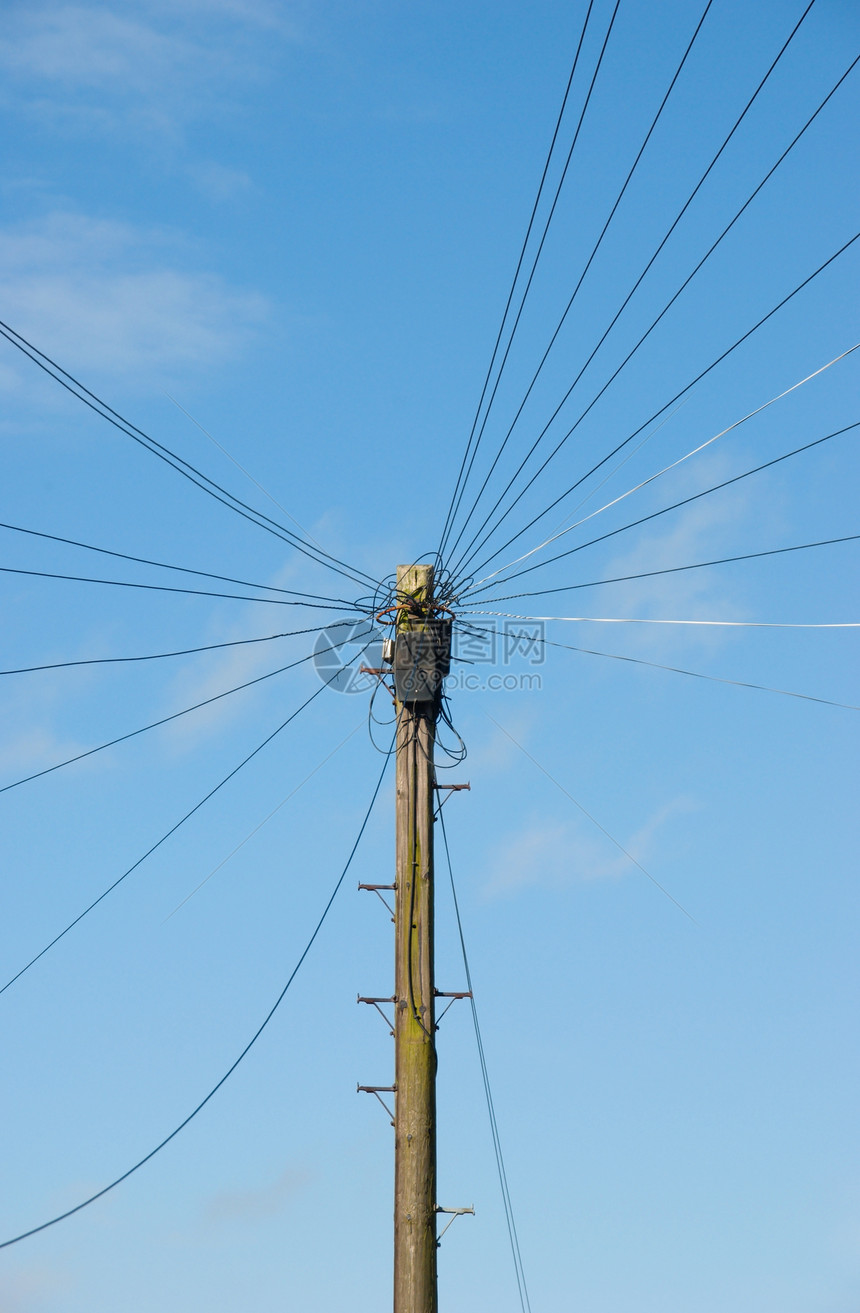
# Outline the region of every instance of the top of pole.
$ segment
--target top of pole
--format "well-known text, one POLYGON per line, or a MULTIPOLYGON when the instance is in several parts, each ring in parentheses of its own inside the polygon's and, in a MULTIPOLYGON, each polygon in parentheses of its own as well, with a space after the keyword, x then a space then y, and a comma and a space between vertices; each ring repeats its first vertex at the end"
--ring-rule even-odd
POLYGON ((438 716, 441 704, 442 683, 450 668, 451 621, 437 619, 434 595, 434 567, 429 564, 398 565, 396 579, 395 629, 396 637, 393 663, 397 703, 415 706, 421 704, 438 716))
POLYGON ((408 627, 408 618, 411 611, 425 614, 433 600, 434 568, 432 564, 406 564, 397 566, 396 579, 397 602, 402 603, 410 600, 414 606, 402 607, 398 615, 398 627, 408 627))

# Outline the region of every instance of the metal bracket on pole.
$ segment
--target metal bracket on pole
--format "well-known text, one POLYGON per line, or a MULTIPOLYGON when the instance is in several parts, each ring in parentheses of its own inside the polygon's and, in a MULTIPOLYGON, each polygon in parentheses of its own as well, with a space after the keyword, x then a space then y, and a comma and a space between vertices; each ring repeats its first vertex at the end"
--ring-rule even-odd
POLYGON ((396 1093, 396 1085, 386 1087, 380 1086, 364 1086, 357 1084, 357 1092, 367 1092, 373 1094, 377 1099, 384 1109, 389 1117, 392 1127, 395 1126, 394 1114, 382 1098, 380 1097, 381 1093, 396 1093))
POLYGON ((359 667, 359 673, 366 673, 375 676, 380 684, 384 687, 391 697, 395 702, 395 692, 393 688, 385 679, 385 675, 391 675, 392 672, 390 667, 378 668, 373 668, 363 665, 359 667))
POLYGON ((436 1029, 438 1029, 440 1022, 449 1009, 457 999, 473 998, 472 991, 451 992, 434 989, 434 996, 441 998, 447 998, 451 1000, 445 1007, 436 1020, 436 1029))
POLYGON ((395 921, 394 911, 382 895, 381 890, 391 891, 395 891, 397 887, 396 884, 381 884, 359 883, 358 890, 366 890, 375 892, 388 911, 393 924, 395 921))
POLYGON ((358 996, 356 1002, 373 1005, 389 1027, 392 1038, 394 1035, 394 1024, 383 1011, 379 1004, 382 1003, 396 1003, 396 996, 384 997, 372 997, 358 996))
POLYGON ((435 783, 433 787, 437 793, 445 792, 447 796, 441 798, 435 811, 434 816, 434 820, 438 818, 441 809, 452 793, 462 791, 470 791, 471 787, 470 782, 459 784, 443 784, 435 783))
POLYGON ((446 1232, 458 1216, 467 1215, 475 1215, 475 1210, 473 1206, 469 1207, 455 1208, 445 1208, 437 1205, 435 1210, 437 1214, 451 1214, 450 1219, 437 1237, 437 1247, 441 1244, 441 1240, 446 1232))

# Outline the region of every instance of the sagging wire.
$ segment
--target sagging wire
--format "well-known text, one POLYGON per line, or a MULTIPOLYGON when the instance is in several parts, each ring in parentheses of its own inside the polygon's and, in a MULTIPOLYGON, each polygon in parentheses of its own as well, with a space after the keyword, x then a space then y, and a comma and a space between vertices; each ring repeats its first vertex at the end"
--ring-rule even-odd
MULTIPOLYGON (((252 638, 228 641, 191 648, 133 656, 124 656, 93 658, 88 658, 0 670, 0 676, 14 675, 85 666, 136 663, 174 658, 237 647, 270 642, 284 638, 310 633, 317 633, 321 631, 317 624, 308 628, 252 638)), ((354 621, 339 621, 325 627, 330 629, 336 624, 352 624, 354 621)))
POLYGON ((373 726, 386 727, 397 724, 397 714, 387 719, 381 719, 374 714, 374 706, 376 698, 383 687, 393 700, 393 692, 380 676, 379 676, 370 696, 368 707, 368 734, 371 744, 378 752, 385 753, 386 749, 376 742, 373 731, 373 726))
POLYGON ((452 769, 462 764, 467 758, 468 750, 462 737, 456 728, 451 717, 450 706, 450 701, 443 693, 440 710, 440 718, 455 736, 458 744, 457 748, 452 748, 441 742, 437 734, 437 743, 448 759, 445 763, 436 763, 440 769, 452 769))
POLYGON ((547 647, 557 648, 576 653, 608 659, 682 675, 690 678, 779 695, 845 710, 860 711, 860 705, 844 703, 834 700, 748 681, 743 681, 707 674, 635 657, 602 651, 564 643, 541 636, 531 631, 518 632, 507 629, 503 631, 487 626, 482 631, 487 634, 505 637, 509 639, 526 638, 547 647))
MULTIPOLYGON (((332 644, 326 648, 318 649, 281 667, 254 678, 169 715, 87 750, 0 787, 1 794, 49 774, 173 721, 222 699, 274 677, 328 652, 337 650, 353 639, 351 634, 341 642, 332 644)), ((341 674, 340 668, 335 675, 341 674)))
MULTIPOLYGON (((575 301, 644 153, 705 21, 713 0, 706 0, 705 6, 698 23, 652 121, 580 275, 563 313, 528 387, 502 443, 466 518, 457 539, 452 545, 452 554, 461 539, 469 520, 475 511, 520 417, 575 301)), ((607 43, 618 8, 617 3, 607 35, 607 43)))
POLYGON ((643 571, 627 575, 580 582, 532 591, 505 595, 482 599, 488 605, 500 602, 567 592, 624 582, 630 582, 727 564, 764 558, 851 542, 860 540, 860 534, 852 534, 829 539, 751 552, 683 565, 643 571))
POLYGON ((473 592, 484 591, 489 581, 501 575, 586 523, 611 509, 702 452, 746 423, 816 378, 860 349, 860 343, 856 343, 840 353, 829 361, 703 441, 684 454, 573 523, 555 531, 546 539, 517 558, 498 568, 480 580, 474 587, 473 592))
POLYGON ((350 867, 368 823, 395 745, 394 740, 384 762, 359 831, 340 876, 306 945, 275 1002, 259 1027, 233 1063, 217 1083, 184 1120, 152 1150, 112 1182, 73 1207, 43 1223, 0 1243, 0 1249, 4 1249, 45 1230, 74 1215, 104 1196, 142 1167, 171 1142, 202 1110, 232 1075, 269 1024, 290 988, 319 934, 350 867))
POLYGON ((181 587, 67 574, 4 566, 0 566, 0 573, 55 580, 87 583, 146 591, 198 596, 279 606, 288 606, 340 612, 349 608, 349 603, 300 601, 278 597, 260 597, 181 587))
POLYGON ((110 424, 224 506, 294 547, 314 562, 330 569, 355 583, 373 582, 370 576, 316 547, 312 547, 306 540, 262 512, 244 502, 201 471, 126 419, 51 358, 9 325, 0 320, 0 334, 69 393, 110 424))
POLYGON ((191 808, 138 859, 111 884, 0 988, 0 995, 19 979, 91 912, 130 875, 139 867, 257 755, 339 676, 339 669, 292 713, 270 734, 191 808))
MULTIPOLYGON (((483 385, 444 524, 437 555, 441 558, 452 522, 459 506, 460 488, 500 346, 527 250, 575 76, 594 1, 589 0, 574 58, 529 220, 483 385)), ((533 277, 570 161, 573 148, 571 148, 544 230, 528 281, 529 286, 533 277)), ((520 302, 517 321, 522 313, 528 292, 528 284, 520 302)), ((515 323, 508 340, 506 356, 510 349, 516 329, 515 323)), ((495 382, 497 387, 504 365, 503 361, 495 382)))
POLYGON ((860 420, 852 423, 732 477, 699 492, 691 495, 566 550, 499 579, 492 585, 487 583, 474 586, 472 594, 472 601, 484 601, 479 595, 493 587, 500 587, 518 578, 559 561, 597 544, 642 525, 718 491, 722 490, 746 478, 762 472, 798 455, 804 453, 860 427, 860 420))
POLYGON ((582 366, 572 386, 576 385, 600 349, 670 238, 729 144, 785 53, 807 15, 812 8, 816 0, 809 0, 808 5, 769 67, 742 111, 685 202, 618 309, 582 366))
MULTIPOLYGON (((480 535, 489 522, 572 392, 588 363, 581 370, 485 519, 453 567, 455 572, 465 569, 475 558, 546 467, 550 463, 604 394, 726 236, 860 61, 857 55, 734 216, 623 360, 521 490, 479 542, 480 535)), ((587 478, 609 460, 720 363, 854 243, 860 236, 857 232, 766 315, 619 445, 533 519, 490 555, 478 569, 482 569, 501 552, 547 514, 587 478)))
POLYGON ((347 608, 353 605, 345 599, 313 594, 266 584, 262 584, 216 573, 164 562, 94 545, 54 534, 0 521, 0 529, 74 547, 116 559, 195 576, 263 591, 274 592, 285 596, 317 602, 330 603, 334 606, 347 608))
POLYGON ((541 622, 584 623, 681 626, 732 628, 831 630, 860 629, 860 621, 816 622, 783 622, 723 619, 679 618, 569 616, 552 616, 546 615, 534 616, 486 611, 479 611, 474 614, 528 622, 541 622))
MULTIPOLYGON (((567 154, 531 265, 496 376, 479 429, 477 427, 517 285, 534 223, 580 57, 593 6, 593 0, 589 0, 570 75, 512 283, 478 405, 446 518, 439 551, 447 550, 447 541, 459 511, 486 427, 526 304, 579 138, 619 8, 620 0, 616 1, 567 154)), ((451 550, 455 549, 460 539, 459 535, 451 550)))

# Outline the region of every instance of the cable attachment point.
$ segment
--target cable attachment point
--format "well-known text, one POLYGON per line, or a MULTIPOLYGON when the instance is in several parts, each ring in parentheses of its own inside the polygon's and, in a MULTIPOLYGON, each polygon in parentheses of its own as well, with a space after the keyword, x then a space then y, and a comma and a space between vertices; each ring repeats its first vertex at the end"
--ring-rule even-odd
POLYGON ((446 998, 450 1000, 441 1013, 435 1023, 435 1028, 438 1029, 442 1019, 455 1001, 462 999, 473 999, 472 991, 461 991, 457 992, 443 991, 434 988, 434 996, 438 998, 446 998))
POLYGON ((442 1238, 457 1217, 465 1215, 475 1215, 475 1211, 474 1206, 457 1208, 446 1208, 437 1205, 434 1211, 438 1214, 451 1214, 450 1219, 445 1226, 437 1238, 436 1245, 440 1247, 442 1238))
POLYGON ((359 668, 359 673, 368 674, 376 677, 378 684, 382 686, 389 694, 394 702, 395 699, 395 691, 391 684, 386 681, 385 676, 392 673, 390 667, 375 668, 362 665, 359 668))
POLYGON ((395 917, 394 910, 382 895, 381 890, 392 891, 396 890, 396 884, 382 884, 358 883, 358 890, 366 890, 374 892, 389 912, 392 923, 395 923, 395 917))
POLYGON ((444 784, 434 783, 434 787, 437 793, 443 793, 447 796, 440 798, 439 802, 434 814, 434 821, 438 818, 442 808, 453 793, 461 791, 471 791, 471 786, 470 782, 458 784, 444 784))
POLYGON ((396 1093, 396 1085, 386 1087, 380 1086, 364 1086, 357 1084, 357 1092, 366 1092, 374 1095, 385 1110, 389 1117, 391 1126, 395 1126, 394 1114, 392 1111, 381 1097, 381 1093, 396 1093))
POLYGON ((396 1003, 396 996, 383 997, 361 996, 357 996, 357 1002, 372 1005, 379 1013, 389 1027, 391 1036, 394 1037, 394 1024, 384 1012, 379 1005, 383 1003, 396 1003))

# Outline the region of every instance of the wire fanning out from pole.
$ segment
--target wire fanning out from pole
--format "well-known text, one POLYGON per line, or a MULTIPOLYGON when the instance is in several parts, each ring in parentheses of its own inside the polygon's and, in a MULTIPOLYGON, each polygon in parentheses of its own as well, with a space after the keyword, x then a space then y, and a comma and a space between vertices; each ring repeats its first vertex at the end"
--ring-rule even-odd
POLYGON ((310 705, 338 675, 339 671, 325 682, 237 765, 212 788, 140 857, 37 953, 14 975, 0 987, 0 995, 19 979, 105 899, 130 875, 135 871, 253 759, 310 705))
POLYGON ((311 545, 294 532, 246 503, 126 419, 51 358, 9 325, 0 320, 0 334, 69 393, 110 424, 224 506, 289 544, 313 561, 357 583, 374 583, 372 577, 311 545))
MULTIPOLYGON (((334 651, 353 640, 351 635, 339 643, 331 644, 328 648, 318 649, 294 661, 221 692, 183 709, 71 757, 0 787, 0 794, 28 783, 159 727, 245 689, 252 687, 318 657, 321 652, 334 651)), ((340 674, 339 669, 333 678, 340 674)))
POLYGON ((225 1073, 185 1119, 168 1135, 142 1158, 109 1184, 71 1208, 58 1215, 7 1240, 0 1243, 0 1249, 5 1249, 45 1230, 73 1216, 103 1197, 135 1173, 153 1158, 185 1129, 229 1079, 266 1029, 284 999, 317 938, 349 870, 367 826, 394 748, 393 740, 373 790, 369 804, 346 862, 324 907, 321 915, 307 943, 277 998, 257 1030, 225 1073))

